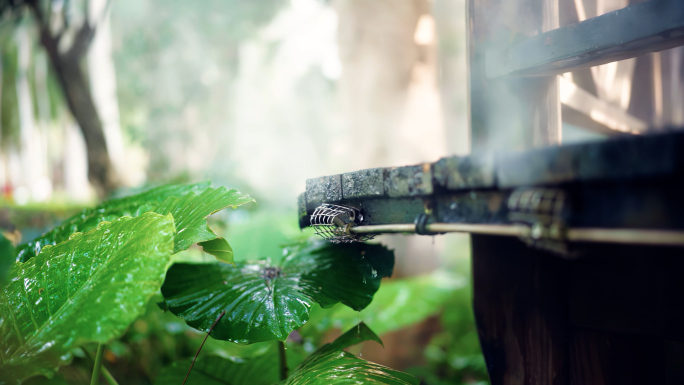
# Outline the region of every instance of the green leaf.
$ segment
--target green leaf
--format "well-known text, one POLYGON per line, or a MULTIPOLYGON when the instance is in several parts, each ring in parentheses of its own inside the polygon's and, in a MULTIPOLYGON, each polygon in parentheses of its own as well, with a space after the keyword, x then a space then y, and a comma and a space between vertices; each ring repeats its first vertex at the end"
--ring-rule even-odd
MULTIPOLYGON (((176 222, 177 234, 175 241, 175 252, 187 249, 194 243, 210 241, 218 237, 207 225, 206 218, 212 214, 229 207, 233 208, 249 202, 255 202, 252 198, 235 190, 227 190, 224 186, 217 189, 209 188, 198 194, 190 193, 180 197, 171 197, 164 201, 155 211, 161 214, 172 213, 176 222)), ((218 256, 225 254, 225 250, 219 249, 218 256)), ((215 250, 216 244, 212 244, 211 252, 215 250)), ((231 260, 223 262, 232 263, 232 253, 231 260)))
POLYGON ((13 245, 11 241, 5 237, 1 232, 0 235, 0 284, 4 283, 6 279, 7 272, 15 257, 15 250, 13 245))
MULTIPOLYGON (((358 358, 351 354, 340 350, 360 342, 371 340, 380 341, 376 334, 363 324, 359 324, 330 344, 325 345, 310 356, 299 366, 295 368, 286 383, 291 385, 316 384, 370 384, 415 385, 419 382, 415 377, 358 358)), ((271 385, 279 382, 279 358, 274 344, 265 354, 253 358, 230 360, 213 356, 198 358, 186 384, 233 385, 271 385)), ((173 384, 182 382, 192 360, 184 360, 164 369, 157 379, 156 384, 173 384)))
POLYGON ((208 337, 202 350, 203 354, 208 353, 206 354, 217 356, 235 361, 240 361, 246 359, 251 359, 262 355, 272 350, 273 346, 273 342, 262 342, 248 345, 240 344, 228 341, 217 340, 211 337, 208 337))
POLYGON ((183 319, 191 326, 202 331, 207 331, 224 309, 226 314, 215 327, 211 335, 217 339, 248 343, 277 339, 285 340, 291 331, 297 329, 307 322, 311 306, 315 304, 328 308, 340 302, 357 311, 366 307, 371 301, 380 284, 381 278, 391 275, 394 262, 393 252, 380 245, 358 244, 335 245, 322 241, 296 245, 285 250, 285 256, 279 266, 272 266, 267 260, 256 263, 238 263, 236 268, 222 264, 174 264, 168 271, 162 290, 169 310, 183 319))
POLYGON ((24 262, 36 256, 44 246, 57 244, 66 240, 75 232, 84 232, 94 229, 102 221, 113 221, 124 216, 136 217, 145 212, 153 211, 165 200, 170 197, 181 196, 192 192, 203 191, 209 187, 209 183, 189 185, 165 185, 131 196, 105 201, 95 208, 82 210, 79 214, 73 216, 43 235, 17 248, 17 261, 24 262))
POLYGON ((233 256, 233 251, 231 247, 228 243, 224 238, 219 237, 212 240, 201 242, 197 244, 202 247, 205 252, 214 256, 220 261, 234 265, 233 256))
MULTIPOLYGON (((230 360, 215 356, 206 356, 198 358, 188 378, 187 385, 271 385, 277 383, 279 379, 279 366, 277 354, 273 348, 268 354, 264 354, 255 358, 246 360, 230 360)), ((173 364, 162 371, 154 384, 181 384, 193 360, 188 359, 173 364)))
POLYGON ((345 351, 334 351, 322 350, 314 354, 295 370, 285 383, 285 385, 325 385, 366 384, 371 385, 375 384, 398 385, 416 385, 420 383, 419 379, 411 375, 390 369, 384 366, 363 360, 345 351))
POLYGON ((12 383, 35 374, 50 375, 58 364, 69 358, 69 350, 86 342, 105 343, 121 335, 131 322, 144 312, 148 300, 160 287, 171 259, 175 229, 173 217, 149 213, 136 218, 124 217, 110 223, 102 223, 90 232, 73 234, 68 240, 53 246, 44 247, 39 255, 24 263, 15 262, 9 270, 9 283, 0 294, 0 380, 12 383))
MULTIPOLYGON (((235 190, 228 190, 223 187, 216 189, 208 187, 208 183, 188 185, 169 185, 158 187, 136 195, 104 202, 96 208, 84 210, 42 236, 19 247, 17 251, 17 261, 26 261, 38 254, 43 247, 65 241, 75 232, 84 232, 93 229, 101 222, 114 220, 123 216, 137 216, 150 211, 165 215, 171 213, 175 220, 177 228, 174 252, 186 249, 195 243, 214 240, 220 238, 207 226, 206 219, 209 215, 228 207, 235 207, 255 200, 235 190)), ((210 249, 205 251, 228 263, 232 263, 232 253, 228 252, 229 247, 224 239, 222 245, 219 241, 212 243, 210 249)))
POLYGON ((378 336, 369 328, 365 324, 361 323, 348 331, 333 342, 325 345, 315 352, 296 369, 295 369, 284 385, 314 385, 319 384, 324 385, 333 384, 360 384, 418 385, 420 380, 408 374, 393 370, 378 364, 363 360, 341 349, 368 340, 374 340, 380 342, 378 336))
POLYGON ((335 350, 342 350, 346 348, 362 342, 371 340, 377 342, 384 347, 381 338, 363 322, 360 322, 357 326, 350 329, 345 333, 336 339, 333 343, 329 344, 329 347, 335 350))
MULTIPOLYGON (((330 311, 312 310, 312 319, 316 317, 316 323, 306 327, 315 329, 321 334, 333 327, 344 329, 350 328, 361 319, 379 334, 395 331, 412 325, 422 321, 428 317, 437 314, 457 291, 467 286, 467 279, 457 274, 444 271, 437 271, 430 274, 385 282, 375 295, 372 303, 359 313, 347 308, 338 306, 330 311), (411 311, 406 311, 409 306, 411 311)), ((311 330, 302 330, 303 335, 311 335, 311 330)))

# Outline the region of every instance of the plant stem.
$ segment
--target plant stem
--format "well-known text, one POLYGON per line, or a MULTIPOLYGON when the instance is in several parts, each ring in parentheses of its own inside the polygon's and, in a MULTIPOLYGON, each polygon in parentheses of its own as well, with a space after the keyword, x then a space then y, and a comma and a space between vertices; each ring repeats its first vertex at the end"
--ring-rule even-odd
MULTIPOLYGON (((112 375, 103 364, 101 367, 102 374, 109 385, 119 385, 118 383, 112 375)), ((94 358, 92 353, 87 349, 82 349, 82 350, 86 356, 87 356, 91 363, 94 363, 94 358)))
POLYGON ((288 375, 287 359, 286 358, 285 345, 283 341, 278 341, 279 360, 280 368, 280 380, 282 381, 287 379, 288 375))
POLYGON ((107 367, 102 366, 102 374, 106 381, 109 385, 119 385, 118 383, 112 375, 106 368, 107 367))
POLYGON ((184 379, 182 384, 185 385, 186 382, 193 367, 195 362, 207 339, 214 328, 221 319, 226 313, 226 312, 227 311, 223 310, 211 326, 204 339, 197 351, 195 356, 192 362, 184 379))
POLYGON ((95 359, 90 385, 98 385, 100 381, 100 376, 102 364, 104 354, 105 344, 99 343, 95 359))

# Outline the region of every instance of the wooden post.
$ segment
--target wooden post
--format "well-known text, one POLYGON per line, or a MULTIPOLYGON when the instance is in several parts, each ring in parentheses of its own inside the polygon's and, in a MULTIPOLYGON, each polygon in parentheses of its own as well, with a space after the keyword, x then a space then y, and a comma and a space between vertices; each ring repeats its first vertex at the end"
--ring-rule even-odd
POLYGON ((544 252, 532 250, 517 239, 494 236, 472 235, 474 298, 474 310, 482 349, 490 376, 492 385, 539 385, 544 384, 561 385, 568 384, 567 377, 566 309, 564 289, 563 261, 553 257, 544 252))
MULTIPOLYGON (((493 385, 567 384, 565 305, 563 301, 562 261, 551 257, 547 253, 530 249, 518 240, 486 235, 471 235, 475 314, 482 348, 493 385)), ((503 150, 525 150, 534 147, 559 144, 561 139, 559 91, 557 76, 526 78, 491 77, 487 74, 506 72, 494 67, 507 65, 505 57, 492 57, 493 53, 505 53, 507 47, 523 39, 558 27, 558 5, 556 0, 495 0, 489 1, 467 0, 469 59, 470 122, 473 153, 503 150)))

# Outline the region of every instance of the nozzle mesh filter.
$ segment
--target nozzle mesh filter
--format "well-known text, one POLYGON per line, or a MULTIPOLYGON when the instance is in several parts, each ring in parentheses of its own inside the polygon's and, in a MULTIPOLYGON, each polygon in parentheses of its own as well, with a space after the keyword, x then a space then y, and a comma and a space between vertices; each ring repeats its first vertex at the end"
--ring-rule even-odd
POLYGON ((359 210, 355 208, 340 205, 328 204, 323 204, 315 209, 310 221, 313 228, 316 234, 329 241, 335 243, 344 243, 361 242, 372 239, 376 235, 362 234, 353 234, 352 226, 360 224, 363 218, 359 210))

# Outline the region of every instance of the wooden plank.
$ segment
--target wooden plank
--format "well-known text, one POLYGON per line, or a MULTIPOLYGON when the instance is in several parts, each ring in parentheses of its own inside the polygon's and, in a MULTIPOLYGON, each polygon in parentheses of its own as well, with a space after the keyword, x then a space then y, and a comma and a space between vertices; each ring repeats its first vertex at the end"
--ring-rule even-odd
POLYGON ((494 48, 487 53, 487 75, 492 78, 503 76, 545 76, 559 74, 577 69, 635 57, 648 53, 661 51, 684 44, 684 3, 680 0, 653 0, 632 5, 625 8, 531 37, 512 47, 494 48), (500 66, 503 61, 508 66, 500 66))
POLYGON ((312 212, 318 206, 323 203, 333 203, 338 202, 343 198, 342 189, 342 180, 340 174, 327 176, 306 180, 306 203, 307 211, 312 212))
POLYGON ((308 218, 321 203, 337 203, 363 209, 365 225, 413 223, 416 218, 427 211, 431 213, 431 222, 486 224, 509 224, 507 201, 512 190, 517 188, 557 186, 565 190, 568 202, 566 224, 574 228, 624 228, 631 229, 678 230, 684 228, 684 153, 684 130, 669 133, 629 136, 604 141, 530 150, 525 152, 509 152, 445 158, 434 163, 390 169, 382 168, 312 179, 307 182, 307 191, 299 199, 300 227, 309 226, 308 218))
POLYGON ((684 321, 684 308, 681 294, 684 290, 684 283, 681 279, 681 272, 684 267, 681 248, 656 248, 645 246, 604 245, 587 248, 583 254, 584 258, 567 263, 567 290, 568 318, 571 326, 568 330, 571 383, 595 385, 639 385, 648 383, 673 385, 684 384, 684 333, 681 326, 684 321))
POLYGON ((528 249, 520 240, 486 235, 472 235, 474 309, 482 350, 485 357, 492 385, 539 385, 546 384, 563 385, 568 384, 567 337, 567 318, 564 299, 564 262, 545 253, 528 249))
POLYGON ((368 169, 342 174, 342 191, 344 199, 365 198, 381 197, 385 195, 384 178, 384 169, 378 168, 374 169, 368 169))
POLYGON ((431 195, 433 190, 431 164, 427 163, 426 164, 389 168, 385 172, 385 190, 390 197, 407 197, 431 195))
POLYGON ((432 166, 435 189, 440 189, 452 191, 465 190, 481 188, 491 188, 495 187, 494 161, 494 154, 490 153, 485 153, 466 157, 458 156, 443 158, 433 164, 432 166))
POLYGON ((679 385, 684 383, 684 343, 651 336, 608 332, 582 328, 574 328, 569 334, 570 344, 570 378, 572 384, 593 385, 637 385, 648 384, 679 385))
POLYGON ((583 258, 568 265, 567 285, 569 319, 574 326, 617 333, 647 335, 684 343, 684 331, 681 327, 684 323, 684 300, 680 297, 684 290, 684 282, 681 278, 681 273, 684 269, 684 258, 682 258, 682 248, 670 247, 613 245, 594 245, 583 252, 583 258))
POLYGON ((681 174, 684 170, 684 131, 676 131, 671 133, 620 137, 608 141, 576 144, 554 148, 536 149, 525 152, 509 153, 502 153, 497 157, 495 166, 497 185, 500 188, 575 182, 644 178, 681 174))
MULTIPOLYGON (((601 126, 606 128, 596 131, 605 134, 613 135, 617 134, 637 134, 643 132, 647 129, 647 123, 631 115, 623 109, 593 95, 579 87, 564 77, 559 77, 560 85, 560 100, 562 104, 584 114, 601 126)), ((589 126, 590 129, 595 127, 589 126)))

